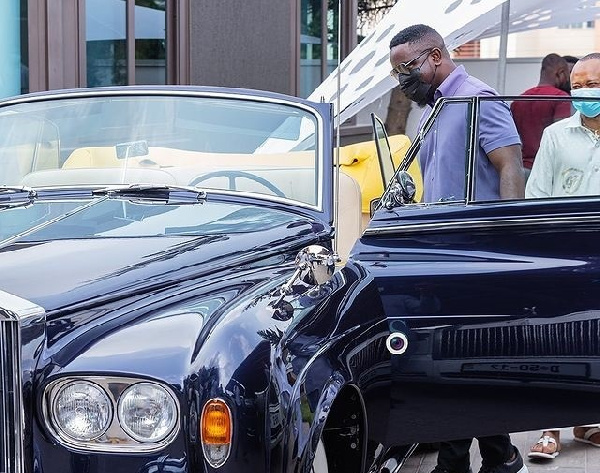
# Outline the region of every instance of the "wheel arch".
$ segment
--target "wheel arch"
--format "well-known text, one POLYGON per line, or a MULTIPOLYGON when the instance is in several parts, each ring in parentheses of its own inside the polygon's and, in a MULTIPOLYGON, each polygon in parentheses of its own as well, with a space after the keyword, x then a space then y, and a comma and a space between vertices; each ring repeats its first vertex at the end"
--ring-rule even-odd
MULTIPOLYGON (((360 391, 352 384, 346 384, 340 385, 334 380, 323 392, 311 433, 308 456, 312 460, 315 454, 319 440, 323 441, 327 457, 328 473, 359 473, 364 470, 364 466, 366 451, 366 427, 366 412, 360 391)), ((313 461, 307 461, 306 464, 310 465, 313 461)))

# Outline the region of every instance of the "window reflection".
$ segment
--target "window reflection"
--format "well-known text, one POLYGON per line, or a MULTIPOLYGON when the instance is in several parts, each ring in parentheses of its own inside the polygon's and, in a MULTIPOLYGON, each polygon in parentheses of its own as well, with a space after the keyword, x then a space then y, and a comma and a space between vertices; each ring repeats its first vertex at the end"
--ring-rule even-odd
POLYGON ((136 0, 135 17, 135 84, 166 84, 166 45, 165 22, 165 0, 136 0))
POLYGON ((330 0, 302 0, 300 25, 301 29, 300 50, 300 96, 307 97, 337 66, 338 1, 330 0), (323 12, 327 17, 322 21, 323 12), (326 6, 322 2, 327 2, 326 6))
POLYGON ((87 65, 87 86, 92 87, 127 84, 126 43, 126 0, 86 0, 86 43, 87 65))
POLYGON ((19 65, 20 73, 21 93, 25 94, 29 92, 29 63, 28 56, 29 52, 28 43, 28 4, 27 0, 20 0, 20 67, 19 65))
POLYGON ((8 0, 3 3, 2 15, 0 17, 0 26, 2 27, 3 53, 0 60, 0 97, 7 97, 15 95, 27 90, 28 77, 27 60, 27 23, 26 2, 19 0, 8 0))
POLYGON ((469 141, 469 108, 468 103, 445 103, 428 128, 425 120, 429 120, 429 115, 424 115, 421 120, 420 127, 426 126, 418 157, 423 179, 423 202, 428 203, 451 202, 464 201, 466 197, 466 174, 468 161, 469 141))
POLYGON ((165 0, 112 0, 86 0, 86 41, 87 63, 87 86, 92 87, 134 84, 166 84, 166 31, 165 0), (135 58, 129 59, 134 62, 134 67, 128 67, 128 41, 133 41, 135 58), (130 2, 134 2, 132 10, 134 16, 133 22, 129 22, 131 31, 128 30, 127 7, 130 2), (128 77, 131 72, 135 77, 128 77))

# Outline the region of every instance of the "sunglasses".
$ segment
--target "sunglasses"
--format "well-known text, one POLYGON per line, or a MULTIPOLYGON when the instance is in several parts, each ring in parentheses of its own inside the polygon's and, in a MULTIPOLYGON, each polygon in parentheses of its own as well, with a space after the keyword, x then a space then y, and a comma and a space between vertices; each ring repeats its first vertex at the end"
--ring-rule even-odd
POLYGON ((419 59, 425 54, 428 54, 432 52, 434 48, 430 48, 423 51, 416 57, 408 61, 401 63, 396 66, 390 71, 390 75, 395 79, 398 80, 400 75, 406 75, 410 74, 411 70, 408 66, 419 59))

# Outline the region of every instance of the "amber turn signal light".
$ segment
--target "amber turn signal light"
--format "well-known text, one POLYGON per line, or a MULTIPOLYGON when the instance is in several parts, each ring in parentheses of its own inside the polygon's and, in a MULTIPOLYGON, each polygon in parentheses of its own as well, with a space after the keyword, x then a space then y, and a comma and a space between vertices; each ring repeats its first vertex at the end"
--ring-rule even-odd
POLYGON ((230 409, 223 400, 217 399, 212 399, 205 404, 201 418, 201 439, 204 444, 222 445, 231 443, 232 435, 232 422, 230 409))

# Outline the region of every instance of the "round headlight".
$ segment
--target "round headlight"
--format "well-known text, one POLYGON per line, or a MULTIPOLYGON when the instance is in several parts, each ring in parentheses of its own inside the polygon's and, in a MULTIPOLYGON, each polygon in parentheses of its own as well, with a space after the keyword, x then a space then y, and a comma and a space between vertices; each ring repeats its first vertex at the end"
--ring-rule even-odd
POLYGON ((134 439, 140 442, 159 442, 165 439, 173 430, 177 422, 178 411, 176 402, 172 395, 162 386, 151 383, 144 382, 135 384, 127 388, 121 395, 118 402, 118 416, 122 429, 134 439))
POLYGON ((99 385, 86 381, 72 381, 61 386, 54 399, 53 406, 53 417, 59 431, 72 439, 79 441, 87 441, 95 439, 105 433, 112 419, 112 404, 106 393, 99 385))

